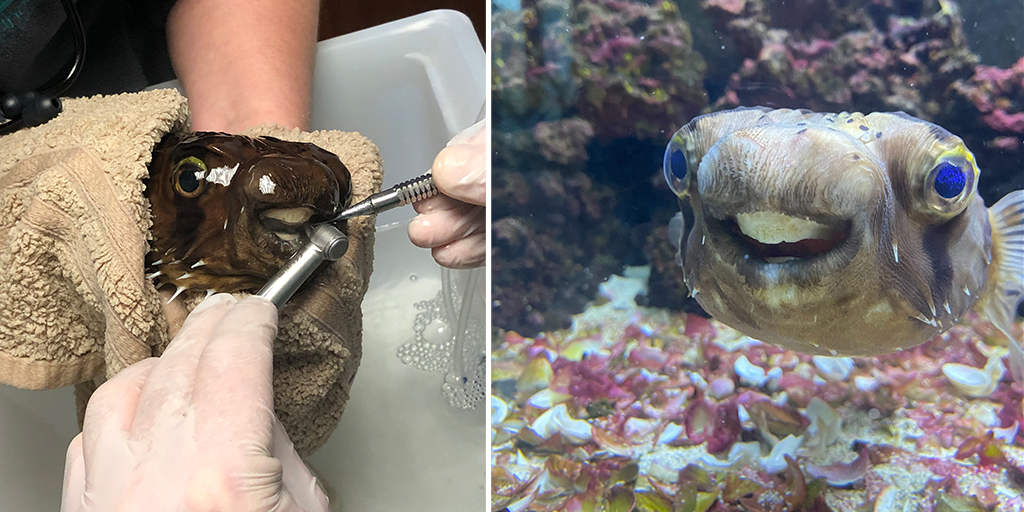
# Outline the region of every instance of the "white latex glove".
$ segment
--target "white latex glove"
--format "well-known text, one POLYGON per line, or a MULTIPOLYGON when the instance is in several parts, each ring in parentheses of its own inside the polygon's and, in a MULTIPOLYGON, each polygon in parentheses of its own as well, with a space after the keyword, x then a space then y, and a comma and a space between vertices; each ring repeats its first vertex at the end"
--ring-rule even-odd
POLYGON ((481 266, 485 263, 486 245, 486 211, 487 163, 486 144, 488 135, 485 120, 470 127, 452 139, 434 160, 431 171, 433 179, 441 194, 415 203, 414 208, 419 214, 409 225, 409 239, 417 246, 431 249, 433 258, 442 266, 453 268, 469 268, 481 266))
POLYGON ((216 294, 204 301, 191 313, 163 355, 133 364, 97 389, 88 404, 82 433, 75 437, 68 449, 63 488, 62 512, 157 511, 328 511, 327 499, 296 452, 273 411, 272 378, 272 345, 277 329, 277 309, 267 300, 254 296, 239 302, 229 294, 216 294))

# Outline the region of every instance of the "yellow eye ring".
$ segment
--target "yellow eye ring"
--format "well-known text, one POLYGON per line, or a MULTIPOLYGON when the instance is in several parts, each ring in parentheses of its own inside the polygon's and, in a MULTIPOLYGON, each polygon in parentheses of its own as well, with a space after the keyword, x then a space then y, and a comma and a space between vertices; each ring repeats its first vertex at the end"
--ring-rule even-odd
POLYGON ((175 191, 179 194, 185 197, 192 198, 201 194, 204 189, 207 166, 202 160, 196 157, 191 156, 182 159, 177 164, 172 175, 172 181, 175 191))

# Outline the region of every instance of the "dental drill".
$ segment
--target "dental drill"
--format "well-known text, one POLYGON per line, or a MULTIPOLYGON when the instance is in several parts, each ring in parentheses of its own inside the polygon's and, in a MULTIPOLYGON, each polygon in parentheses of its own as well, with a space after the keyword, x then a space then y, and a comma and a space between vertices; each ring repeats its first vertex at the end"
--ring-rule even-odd
POLYGON ((279 310, 297 291, 324 261, 336 261, 346 253, 349 245, 347 236, 332 224, 357 216, 376 215, 397 207, 417 202, 437 194, 438 190, 434 184, 432 176, 429 172, 421 176, 399 184, 387 190, 378 193, 345 209, 327 221, 312 226, 308 234, 309 241, 270 278, 257 294, 271 301, 279 310))

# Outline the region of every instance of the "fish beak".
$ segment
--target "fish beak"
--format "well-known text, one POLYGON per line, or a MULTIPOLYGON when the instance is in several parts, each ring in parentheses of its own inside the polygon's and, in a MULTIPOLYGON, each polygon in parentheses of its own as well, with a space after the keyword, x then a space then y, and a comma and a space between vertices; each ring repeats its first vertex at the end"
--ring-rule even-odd
POLYGON ((295 207, 291 208, 278 208, 265 210, 260 215, 260 219, 262 226, 282 240, 287 241, 293 241, 298 239, 303 230, 303 226, 307 223, 313 214, 313 210, 307 207, 295 207))
POLYGON ((735 216, 736 225, 744 241, 753 246, 759 255, 769 263, 779 263, 817 256, 837 247, 846 237, 846 232, 812 220, 790 216, 780 213, 765 211, 742 213, 735 216))

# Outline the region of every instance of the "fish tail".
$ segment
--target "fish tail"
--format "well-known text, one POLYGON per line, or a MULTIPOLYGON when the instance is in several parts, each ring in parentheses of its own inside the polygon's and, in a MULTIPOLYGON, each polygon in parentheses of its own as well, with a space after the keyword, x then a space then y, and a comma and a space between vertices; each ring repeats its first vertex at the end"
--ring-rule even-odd
POLYGON ((1017 190, 1006 195, 989 209, 989 218, 992 231, 992 270, 989 277, 994 281, 994 287, 980 311, 1010 339, 1010 368, 1015 380, 1024 381, 1024 351, 1021 346, 1022 341, 1013 337, 1011 328, 1016 315, 1017 308, 1024 299, 1024 190, 1017 190))

